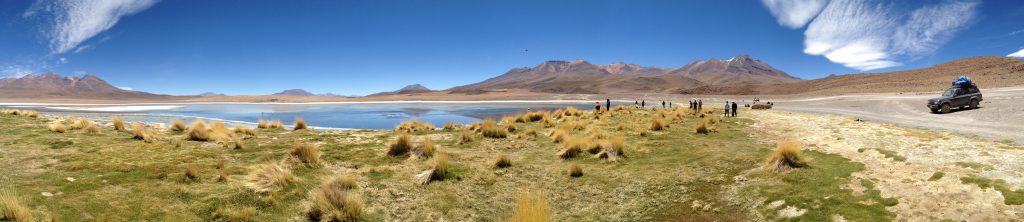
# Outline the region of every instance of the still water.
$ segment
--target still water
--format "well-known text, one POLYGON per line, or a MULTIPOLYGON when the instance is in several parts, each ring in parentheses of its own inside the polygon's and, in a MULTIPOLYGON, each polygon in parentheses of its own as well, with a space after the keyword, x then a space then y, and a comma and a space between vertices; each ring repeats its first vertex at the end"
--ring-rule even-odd
POLYGON ((464 124, 490 117, 497 119, 502 115, 522 113, 532 110, 550 110, 572 106, 581 109, 593 109, 593 103, 585 102, 559 102, 543 103, 509 102, 507 103, 338 103, 316 104, 270 104, 228 103, 138 105, 106 106, 83 106, 31 105, 9 106, 15 108, 40 110, 45 114, 72 115, 90 118, 107 119, 113 115, 121 116, 127 121, 136 121, 166 123, 172 119, 179 118, 190 121, 196 118, 211 120, 221 120, 229 123, 242 124, 253 124, 261 118, 271 120, 280 119, 289 126, 296 117, 304 118, 309 125, 325 128, 366 129, 390 129, 400 122, 413 119, 419 119, 440 126, 449 121, 455 121, 464 124))

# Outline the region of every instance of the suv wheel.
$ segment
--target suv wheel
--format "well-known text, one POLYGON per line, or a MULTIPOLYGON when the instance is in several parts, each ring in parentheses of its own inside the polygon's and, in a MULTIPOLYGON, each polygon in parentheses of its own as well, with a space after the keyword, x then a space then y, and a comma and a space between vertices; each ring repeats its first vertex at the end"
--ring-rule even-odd
POLYGON ((950 104, 946 103, 943 103, 941 107, 940 113, 944 114, 949 113, 951 108, 950 104))
POLYGON ((970 108, 973 109, 977 109, 979 104, 977 100, 972 99, 970 103, 970 108))

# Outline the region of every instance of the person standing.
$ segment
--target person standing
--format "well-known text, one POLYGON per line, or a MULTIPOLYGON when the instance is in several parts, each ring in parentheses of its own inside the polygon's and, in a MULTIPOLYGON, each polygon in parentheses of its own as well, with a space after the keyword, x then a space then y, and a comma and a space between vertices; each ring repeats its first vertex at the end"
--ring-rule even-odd
POLYGON ((645 108, 645 100, 641 100, 641 108, 645 108))
POLYGON ((673 107, 673 103, 671 101, 667 104, 669 104, 669 108, 672 108, 673 107))
POLYGON ((697 105, 697 110, 699 113, 702 109, 702 100, 698 100, 697 105))
POLYGON ((610 105, 611 107, 610 100, 610 99, 606 99, 606 111, 610 111, 610 105))
POLYGON ((663 108, 666 108, 666 102, 664 101, 662 101, 661 104, 663 108))
POLYGON ((595 112, 600 112, 601 108, 601 106, 599 102, 595 102, 595 112))
POLYGON ((724 110, 724 115, 722 116, 727 117, 728 117, 730 113, 730 104, 727 100, 725 103, 724 110))
POLYGON ((737 110, 738 108, 737 103, 733 102, 732 105, 732 116, 735 117, 737 116, 737 110))

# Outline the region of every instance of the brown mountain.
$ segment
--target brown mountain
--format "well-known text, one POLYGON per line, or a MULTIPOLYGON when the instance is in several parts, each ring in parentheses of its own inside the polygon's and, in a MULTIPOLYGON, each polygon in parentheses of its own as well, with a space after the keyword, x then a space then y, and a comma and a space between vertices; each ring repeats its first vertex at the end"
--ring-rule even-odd
POLYGON ((296 96, 315 96, 315 94, 314 94, 302 89, 289 89, 278 93, 272 94, 273 95, 277 95, 296 96))
POLYGON ((69 76, 67 77, 62 77, 54 73, 48 73, 37 75, 29 75, 18 78, 6 78, 0 79, 0 98, 37 99, 57 99, 61 98, 74 99, 89 99, 106 100, 129 99, 160 99, 170 97, 168 96, 120 89, 93 75, 87 75, 80 77, 69 76))
POLYGON ((376 96, 389 95, 406 94, 410 94, 427 93, 432 92, 434 91, 420 84, 411 84, 413 85, 408 85, 400 89, 395 91, 383 92, 375 93, 367 96, 376 96))
POLYGON ((967 75, 981 88, 993 88, 1024 85, 1024 61, 1000 56, 979 56, 952 61, 926 68, 882 73, 834 75, 825 78, 791 83, 763 86, 753 88, 754 93, 767 94, 799 94, 804 93, 827 94, 859 93, 898 92, 926 92, 939 91, 949 87, 950 83, 956 76, 967 75))
POLYGON ((581 94, 648 92, 654 93, 679 91, 717 85, 742 84, 772 84, 796 82, 800 80, 757 60, 745 55, 740 55, 728 60, 718 60, 712 59, 694 62, 679 68, 644 67, 635 64, 617 63, 606 65, 596 65, 582 60, 568 61, 549 61, 531 68, 515 68, 502 75, 478 83, 456 87, 448 90, 452 93, 461 93, 472 94, 513 89, 525 89, 535 92, 581 94))

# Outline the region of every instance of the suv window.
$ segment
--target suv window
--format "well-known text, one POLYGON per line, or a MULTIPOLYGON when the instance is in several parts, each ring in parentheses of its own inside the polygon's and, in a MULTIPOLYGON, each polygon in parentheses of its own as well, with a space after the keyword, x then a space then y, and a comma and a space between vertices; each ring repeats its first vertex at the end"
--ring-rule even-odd
POLYGON ((953 88, 949 88, 951 89, 947 89, 942 95, 946 97, 951 97, 957 95, 957 89, 953 88))

